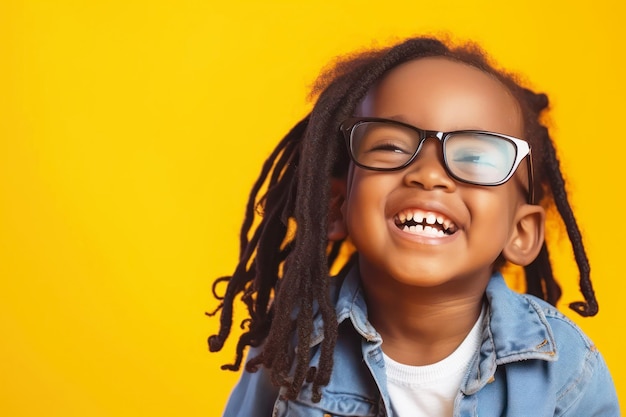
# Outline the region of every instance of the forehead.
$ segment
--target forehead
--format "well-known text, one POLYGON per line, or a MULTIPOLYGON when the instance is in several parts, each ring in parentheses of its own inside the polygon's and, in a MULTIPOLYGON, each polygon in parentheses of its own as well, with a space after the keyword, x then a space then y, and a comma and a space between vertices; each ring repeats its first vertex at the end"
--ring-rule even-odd
POLYGON ((523 134, 522 118, 518 103, 506 87, 494 77, 475 67, 445 58, 423 58, 407 62, 393 69, 383 77, 364 99, 359 111, 362 116, 382 117, 399 119, 424 129, 446 131, 464 129, 476 129, 493 131, 519 137, 523 134))

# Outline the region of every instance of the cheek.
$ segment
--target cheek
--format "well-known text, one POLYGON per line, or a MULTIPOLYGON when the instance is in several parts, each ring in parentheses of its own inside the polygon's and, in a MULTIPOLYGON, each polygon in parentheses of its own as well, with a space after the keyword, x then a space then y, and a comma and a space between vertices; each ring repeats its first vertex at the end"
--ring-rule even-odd
POLYGON ((349 234, 352 236, 356 234, 361 235, 365 233, 375 233, 376 228, 385 221, 385 205, 389 192, 393 187, 389 179, 385 178, 381 175, 373 175, 366 173, 362 175, 355 174, 350 181, 345 203, 343 207, 343 212, 349 234))
POLYGON ((474 192, 464 198, 470 213, 470 217, 474 225, 481 225, 480 230, 485 230, 494 235, 494 239, 497 236, 506 239, 509 235, 514 227, 517 208, 521 202, 519 188, 511 182, 501 186, 480 190, 482 192, 474 192))
POLYGON ((395 181, 387 176, 369 172, 363 173, 354 174, 347 191, 347 204, 350 212, 357 213, 364 210, 368 211, 374 208, 383 208, 388 195, 395 186, 395 181))

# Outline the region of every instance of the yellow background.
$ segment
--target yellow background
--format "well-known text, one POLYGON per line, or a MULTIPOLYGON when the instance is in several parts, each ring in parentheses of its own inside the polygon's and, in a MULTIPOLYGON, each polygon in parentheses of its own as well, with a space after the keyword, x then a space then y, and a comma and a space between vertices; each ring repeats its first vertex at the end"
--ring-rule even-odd
POLYGON ((217 330, 217 322, 203 315, 217 305, 210 295, 212 278, 231 273, 236 259, 237 236, 248 191, 265 157, 280 137, 311 107, 304 97, 320 68, 336 55, 373 44, 384 44, 406 35, 444 31, 482 44, 504 66, 525 75, 535 88, 550 93, 557 138, 574 205, 585 235, 601 310, 597 318, 581 319, 567 311, 566 304, 581 298, 567 240, 555 246, 556 271, 565 289, 562 307, 596 342, 611 367, 621 399, 626 395, 624 320, 623 240, 626 233, 622 201, 626 148, 624 128, 624 44, 626 34, 623 2, 600 0, 591 2, 549 1, 500 2, 453 0, 443 2, 303 1, 224 1, 200 0, 2 1, 0 5, 0 416, 218 416, 237 375, 218 368, 232 359, 233 339, 220 354, 207 353, 205 338, 217 330))

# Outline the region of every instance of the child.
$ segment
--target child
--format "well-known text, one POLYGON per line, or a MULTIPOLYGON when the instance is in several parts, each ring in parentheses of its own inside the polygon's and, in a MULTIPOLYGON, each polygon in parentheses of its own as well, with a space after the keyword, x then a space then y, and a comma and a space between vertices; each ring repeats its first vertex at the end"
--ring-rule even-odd
POLYGON ((249 311, 248 329, 240 336, 235 364, 223 368, 238 370, 247 346, 251 346, 245 371, 230 397, 223 416, 592 416, 619 416, 614 384, 600 353, 583 333, 553 307, 561 294, 552 272, 544 236, 545 209, 554 204, 566 226, 580 272, 580 287, 585 299, 570 306, 582 316, 596 315, 598 308, 589 277, 589 267, 576 220, 569 205, 553 142, 540 120, 548 105, 547 97, 520 86, 514 77, 494 68, 474 44, 455 48, 435 39, 415 38, 390 48, 358 54, 338 63, 320 78, 313 93, 320 94, 311 113, 296 125, 270 156, 251 194, 241 234, 241 255, 234 275, 216 280, 229 282, 222 303, 220 334, 208 338, 211 351, 220 350, 231 329, 233 301, 240 294, 249 311), (524 266, 528 296, 508 290, 499 271, 506 263, 524 266), (255 208, 263 211, 260 223, 253 228, 255 208), (339 275, 330 276, 347 259, 339 275))

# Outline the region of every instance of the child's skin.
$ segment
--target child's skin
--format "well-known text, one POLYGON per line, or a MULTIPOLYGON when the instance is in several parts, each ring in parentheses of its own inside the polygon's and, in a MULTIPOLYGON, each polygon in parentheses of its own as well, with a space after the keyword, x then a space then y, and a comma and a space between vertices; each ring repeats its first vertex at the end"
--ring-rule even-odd
MULTIPOLYGON (((543 239, 545 214, 541 206, 528 204, 528 176, 526 163, 521 163, 510 181, 498 186, 476 186, 457 181, 448 175, 443 164, 441 146, 437 138, 428 138, 416 158, 407 168, 396 171, 373 171, 351 166, 347 179, 333 182, 333 191, 337 209, 331 213, 328 237, 334 241, 348 236, 359 253, 359 268, 368 306, 369 319, 384 340, 383 350, 392 359, 408 365, 426 365, 442 360, 453 352, 468 334, 480 314, 485 289, 493 271, 494 262, 500 256, 515 264, 527 265, 538 255, 543 239), (398 214, 417 210, 438 215, 454 223, 458 229, 455 233, 441 237, 403 231, 396 224, 398 214)), ((368 94, 357 112, 357 116, 376 117, 398 120, 427 130, 446 131, 469 129, 487 130, 524 139, 524 128, 519 104, 499 81, 476 68, 443 58, 421 58, 396 67, 368 94)))

